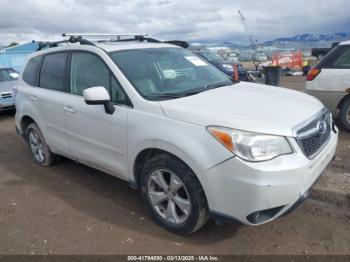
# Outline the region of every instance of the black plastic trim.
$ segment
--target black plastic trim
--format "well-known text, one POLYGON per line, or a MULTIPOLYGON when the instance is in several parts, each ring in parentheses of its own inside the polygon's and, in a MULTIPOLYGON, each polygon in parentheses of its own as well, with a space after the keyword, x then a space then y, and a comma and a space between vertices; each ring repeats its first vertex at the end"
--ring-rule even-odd
POLYGON ((306 191, 290 208, 284 213, 279 217, 281 217, 285 216, 291 213, 295 210, 305 202, 309 195, 309 191, 306 191))
POLYGON ((285 206, 278 206, 272 208, 256 211, 248 215, 246 218, 250 223, 254 224, 258 224, 263 223, 271 219, 277 215, 285 206))
POLYGON ((234 217, 227 215, 223 213, 211 210, 209 210, 209 215, 213 220, 226 223, 235 223, 237 224, 244 225, 240 220, 234 217))

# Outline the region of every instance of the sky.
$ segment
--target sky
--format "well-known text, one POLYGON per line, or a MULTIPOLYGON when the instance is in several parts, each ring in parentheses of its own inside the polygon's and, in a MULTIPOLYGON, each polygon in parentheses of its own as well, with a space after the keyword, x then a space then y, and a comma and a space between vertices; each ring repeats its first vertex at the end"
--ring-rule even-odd
POLYGON ((46 40, 61 39, 60 35, 64 32, 83 33, 147 33, 151 36, 166 40, 176 39, 193 42, 210 41, 214 42, 227 41, 244 44, 248 43, 248 38, 238 14, 238 9, 244 14, 249 32, 260 42, 282 37, 305 33, 323 33, 350 32, 350 0, 263 0, 210 0, 206 1, 194 0, 58 0, 18 0, 14 1, 0 0, 0 43, 5 44, 12 42, 25 42, 33 40, 46 40))

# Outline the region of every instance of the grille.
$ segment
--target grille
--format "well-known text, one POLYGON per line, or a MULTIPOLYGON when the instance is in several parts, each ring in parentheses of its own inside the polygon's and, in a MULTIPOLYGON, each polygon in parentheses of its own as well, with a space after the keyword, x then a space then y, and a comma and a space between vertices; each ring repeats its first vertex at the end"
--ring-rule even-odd
POLYGON ((331 132, 331 124, 332 126, 331 114, 326 110, 324 110, 313 119, 308 123, 300 128, 297 132, 297 141, 304 154, 310 159, 317 155, 323 148, 326 144, 330 136, 331 132))
POLYGON ((12 98, 12 94, 10 93, 2 93, 1 96, 1 98, 5 100, 5 99, 9 99, 12 98))

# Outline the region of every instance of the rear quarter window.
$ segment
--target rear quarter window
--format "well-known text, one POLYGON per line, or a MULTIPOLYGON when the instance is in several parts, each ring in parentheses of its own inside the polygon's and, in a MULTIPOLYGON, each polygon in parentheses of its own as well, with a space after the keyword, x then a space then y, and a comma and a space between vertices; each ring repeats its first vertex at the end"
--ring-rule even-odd
POLYGON ((28 84, 32 86, 35 86, 36 84, 37 76, 40 64, 42 58, 41 56, 38 56, 31 58, 28 62, 23 72, 23 74, 22 79, 28 84))

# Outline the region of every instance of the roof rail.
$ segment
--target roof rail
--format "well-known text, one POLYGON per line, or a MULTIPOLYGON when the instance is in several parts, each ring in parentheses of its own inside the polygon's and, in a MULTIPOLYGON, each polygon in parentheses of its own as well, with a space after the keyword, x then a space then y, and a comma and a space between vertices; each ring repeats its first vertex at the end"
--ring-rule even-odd
POLYGON ((65 37, 69 36, 72 37, 86 37, 97 38, 95 39, 91 39, 91 41, 98 42, 98 43, 111 42, 119 42, 138 41, 142 42, 144 41, 156 43, 161 43, 161 41, 156 39, 147 37, 149 35, 147 34, 134 34, 130 33, 126 34, 122 34, 102 33, 63 33, 62 36, 65 37), (98 37, 102 37, 106 38, 107 36, 107 39, 98 39, 98 37), (124 37, 130 37, 128 38, 122 38, 124 37))
POLYGON ((38 45, 37 51, 39 51, 47 47, 50 48, 54 47, 58 47, 59 44, 68 43, 79 43, 82 45, 90 45, 95 46, 95 44, 90 41, 87 40, 82 38, 81 36, 70 36, 69 39, 65 40, 50 42, 39 42, 39 47, 38 45))
POLYGON ((96 46, 95 42, 96 43, 113 42, 118 42, 139 41, 141 42, 146 41, 152 43, 167 43, 177 45, 184 48, 188 48, 189 44, 184 41, 175 40, 169 41, 161 41, 153 38, 147 37, 147 34, 83 34, 63 33, 62 36, 65 37, 69 37, 69 39, 59 41, 49 42, 39 42, 39 47, 38 45, 37 51, 47 48, 57 47, 61 44, 68 43, 78 43, 82 45, 87 45, 96 46), (111 39, 105 39, 101 40, 97 39, 93 42, 83 38, 83 36, 92 37, 117 37, 117 39, 109 38, 111 39), (132 38, 126 38, 122 39, 124 36, 132 38))
POLYGON ((131 36, 135 38, 138 37, 144 37, 148 36, 148 34, 140 33, 142 34, 137 33, 133 34, 133 33, 122 34, 104 33, 63 33, 62 36, 65 37, 69 36, 80 37, 116 37, 119 41, 121 38, 122 37, 129 37, 131 36))

